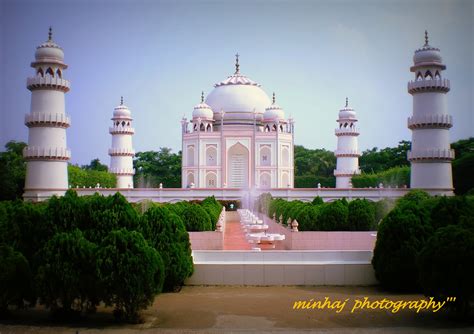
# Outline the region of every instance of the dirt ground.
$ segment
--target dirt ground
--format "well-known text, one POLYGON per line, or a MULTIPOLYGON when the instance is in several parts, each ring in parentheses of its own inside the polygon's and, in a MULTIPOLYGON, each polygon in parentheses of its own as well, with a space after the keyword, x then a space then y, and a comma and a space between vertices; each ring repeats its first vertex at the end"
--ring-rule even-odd
POLYGON ((367 297, 372 301, 385 299, 396 300, 417 300, 425 298, 421 295, 389 294, 376 287, 207 287, 184 287, 180 293, 168 293, 159 295, 152 306, 142 313, 145 323, 137 325, 119 325, 113 321, 110 308, 99 308, 97 313, 89 316, 74 324, 53 324, 49 318, 47 311, 39 307, 33 310, 15 312, 12 319, 0 321, 0 334, 15 333, 116 333, 122 334, 137 333, 177 332, 182 333, 215 333, 266 332, 293 333, 297 332, 344 333, 426 333, 430 332, 445 333, 474 333, 474 320, 462 321, 456 320, 443 308, 436 313, 425 310, 418 313, 413 310, 402 310, 395 314, 388 310, 361 310, 351 313, 355 300, 367 297), (328 296, 330 302, 349 299, 340 313, 336 313, 336 309, 320 309, 298 310, 293 309, 293 303, 297 300, 323 300, 328 296))

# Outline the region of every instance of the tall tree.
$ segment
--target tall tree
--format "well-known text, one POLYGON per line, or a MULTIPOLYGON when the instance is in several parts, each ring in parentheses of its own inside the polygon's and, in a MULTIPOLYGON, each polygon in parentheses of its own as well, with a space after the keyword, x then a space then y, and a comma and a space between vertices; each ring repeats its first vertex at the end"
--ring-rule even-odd
POLYGON ((26 163, 22 154, 24 148, 28 145, 23 142, 10 141, 5 145, 6 151, 0 153, 0 200, 11 200, 22 197, 25 180, 26 170, 26 163))
POLYGON ((159 152, 153 151, 138 152, 135 157, 134 163, 134 167, 136 171, 134 182, 137 187, 158 187, 161 182, 163 187, 172 188, 181 188, 181 151, 173 154, 171 148, 160 148, 159 152))
POLYGON ((411 145, 411 141, 400 141, 397 147, 389 147, 379 150, 376 146, 372 149, 367 150, 363 152, 359 160, 360 169, 364 172, 368 173, 371 172, 375 173, 389 169, 394 167, 409 166, 409 162, 407 159, 407 151, 410 150, 411 145))
POLYGON ((100 171, 108 171, 108 169, 107 165, 101 163, 99 159, 97 158, 96 158, 92 160, 91 161, 89 165, 84 165, 81 167, 82 169, 100 171))

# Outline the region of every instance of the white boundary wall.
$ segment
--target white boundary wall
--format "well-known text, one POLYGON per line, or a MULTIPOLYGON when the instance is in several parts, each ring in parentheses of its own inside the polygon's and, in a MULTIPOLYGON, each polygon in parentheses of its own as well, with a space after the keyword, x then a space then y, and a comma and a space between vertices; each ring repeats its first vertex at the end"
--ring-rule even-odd
MULTIPOLYGON (((251 189, 211 188, 194 189, 152 188, 118 189, 114 188, 110 189, 98 188, 75 188, 79 196, 92 195, 96 192, 106 196, 119 192, 126 197, 129 202, 138 202, 146 200, 150 200, 154 202, 174 202, 194 200, 201 200, 210 196, 214 196, 219 200, 241 200, 244 207, 249 207, 260 194, 265 193, 271 193, 273 197, 291 200, 299 200, 307 202, 312 201, 317 195, 327 202, 344 198, 351 200, 357 198, 365 198, 372 201, 376 201, 386 198, 399 198, 409 192, 410 188, 353 188, 347 189, 325 188, 297 188, 251 189)), ((34 201, 42 201, 67 190, 65 189, 35 189, 35 196, 27 199, 34 201)), ((442 195, 453 196, 453 189, 430 189, 426 191, 432 195, 442 195)))
POLYGON ((377 284, 371 263, 372 251, 270 251, 266 252, 244 251, 193 251, 194 267, 194 274, 184 284, 189 285, 255 285, 259 286, 278 285, 372 285, 377 284))

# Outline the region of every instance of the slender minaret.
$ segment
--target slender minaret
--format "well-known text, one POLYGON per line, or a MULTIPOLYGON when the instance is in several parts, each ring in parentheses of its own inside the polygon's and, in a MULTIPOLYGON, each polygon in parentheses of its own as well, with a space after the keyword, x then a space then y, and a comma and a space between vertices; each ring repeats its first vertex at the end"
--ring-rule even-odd
POLYGON ((339 111, 339 117, 337 121, 339 123, 339 127, 335 130, 335 134, 338 138, 337 149, 334 154, 337 158, 337 163, 336 170, 334 170, 334 174, 336 177, 336 188, 352 188, 351 177, 355 174, 360 174, 358 157, 360 156, 358 149, 358 140, 359 132, 355 125, 357 121, 355 111, 348 106, 348 99, 347 97, 345 107, 339 111))
POLYGON ((64 53, 61 47, 54 43, 52 39, 52 30, 50 27, 48 40, 36 48, 35 61, 30 64, 35 70, 35 76, 27 78, 27 87, 31 92, 31 104, 30 113, 25 116, 25 125, 29 128, 28 145, 22 152, 27 164, 24 198, 28 200, 37 201, 43 200, 53 195, 63 195, 68 187, 68 172, 67 165, 70 158, 70 152, 67 148, 66 130, 70 125, 70 119, 65 113, 65 93, 69 91, 69 81, 63 79, 63 71, 68 67, 64 62, 64 53))
POLYGON ((441 72, 447 68, 442 62, 440 50, 429 45, 427 32, 425 30, 425 45, 420 49, 416 50, 413 59, 415 64, 410 69, 415 75, 415 80, 408 83, 408 91, 413 97, 413 115, 408 118, 408 128, 412 130, 412 144, 411 149, 408 153, 408 159, 411 163, 411 188, 453 190, 451 161, 454 157, 454 151, 450 148, 449 129, 453 126, 452 117, 447 112, 446 94, 450 89, 450 81, 443 78, 441 72))
POLYGON ((112 127, 109 128, 109 132, 112 136, 112 146, 109 150, 109 155, 111 156, 109 172, 115 174, 117 178, 117 188, 133 188, 133 176, 135 172, 133 168, 133 158, 135 154, 132 145, 132 136, 135 131, 131 126, 132 120, 131 113, 127 106, 123 105, 123 98, 122 96, 120 105, 115 108, 112 119, 113 123, 112 127))

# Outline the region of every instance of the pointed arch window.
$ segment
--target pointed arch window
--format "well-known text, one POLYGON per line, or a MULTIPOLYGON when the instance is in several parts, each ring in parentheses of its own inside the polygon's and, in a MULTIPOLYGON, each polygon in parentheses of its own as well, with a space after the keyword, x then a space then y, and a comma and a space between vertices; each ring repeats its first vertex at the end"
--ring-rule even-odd
POLYGON ((437 80, 441 79, 441 77, 439 71, 436 71, 435 75, 435 79, 439 79, 437 80))
POLYGON ((50 67, 46 70, 46 74, 50 75, 50 76, 54 77, 54 73, 51 67, 50 67))
POLYGON ((422 72, 418 72, 416 77, 416 81, 422 80, 423 78, 422 74, 420 73, 422 72))
POLYGON ((62 78, 62 73, 60 69, 57 69, 56 72, 56 76, 60 78, 62 78))
POLYGON ((44 73, 42 68, 39 68, 37 71, 37 75, 43 77, 44 77, 44 73))
POLYGON ((425 79, 428 80, 432 80, 433 78, 433 77, 430 71, 428 71, 430 70, 426 71, 425 75, 425 79))

